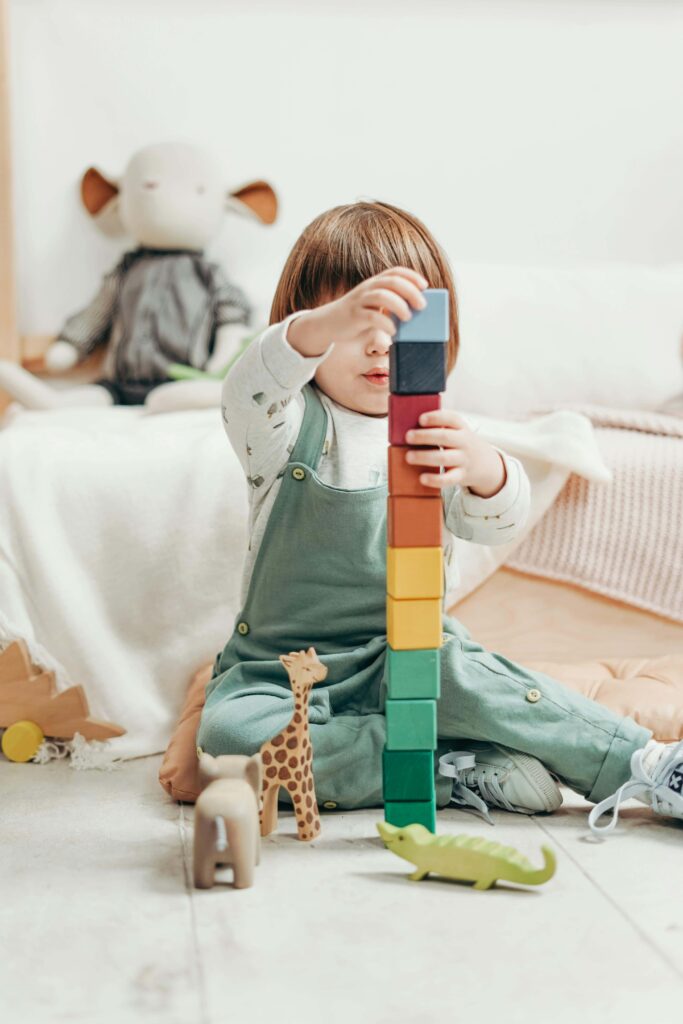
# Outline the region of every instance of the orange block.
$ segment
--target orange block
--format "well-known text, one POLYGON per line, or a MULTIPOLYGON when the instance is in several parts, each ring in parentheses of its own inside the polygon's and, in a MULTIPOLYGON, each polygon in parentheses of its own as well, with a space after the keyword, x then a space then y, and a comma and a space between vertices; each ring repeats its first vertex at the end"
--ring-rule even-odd
POLYGON ((415 497, 390 495, 388 499, 387 542, 390 547, 440 547, 442 543, 442 523, 443 513, 441 497, 415 497))
POLYGON ((419 477, 422 472, 430 473, 435 471, 433 467, 429 467, 422 465, 413 465, 406 462, 406 453, 412 449, 407 446, 397 446, 391 445, 388 450, 388 486, 390 494, 410 496, 433 497, 439 493, 432 488, 420 483, 419 477))

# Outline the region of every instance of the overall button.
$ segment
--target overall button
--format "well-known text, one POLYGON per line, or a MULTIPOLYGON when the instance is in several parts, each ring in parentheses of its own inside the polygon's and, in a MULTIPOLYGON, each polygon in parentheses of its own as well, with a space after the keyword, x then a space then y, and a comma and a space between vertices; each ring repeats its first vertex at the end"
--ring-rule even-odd
POLYGON ((538 702, 541 698, 541 692, 537 689, 533 688, 528 691, 526 695, 527 700, 532 703, 538 702))
POLYGON ((327 801, 323 803, 323 808, 329 810, 333 810, 337 808, 337 803, 333 801, 327 801))
POLYGON ((299 467, 295 467, 292 471, 293 478, 299 481, 303 480, 305 477, 305 471, 299 467))
POLYGON ((197 758, 201 758, 203 751, 201 747, 197 745, 196 752, 197 758))
POLYGON ((237 625, 238 632, 242 635, 248 634, 249 630, 249 626, 246 622, 242 621, 237 625))

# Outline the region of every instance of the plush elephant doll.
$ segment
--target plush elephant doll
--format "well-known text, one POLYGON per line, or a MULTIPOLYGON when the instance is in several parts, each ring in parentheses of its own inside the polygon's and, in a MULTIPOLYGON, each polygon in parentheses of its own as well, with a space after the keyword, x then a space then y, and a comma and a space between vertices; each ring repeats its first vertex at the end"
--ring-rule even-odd
MULTIPOLYGON (((142 404, 161 385, 169 381, 169 368, 176 363, 211 372, 224 368, 249 333, 250 306, 240 289, 228 281, 219 267, 205 258, 203 250, 220 227, 226 209, 254 217, 264 224, 274 223, 278 202, 271 186, 258 180, 226 195, 219 167, 209 153, 196 146, 178 143, 145 146, 132 157, 120 181, 108 178, 94 168, 87 169, 80 186, 84 206, 100 228, 108 235, 127 233, 137 243, 104 278, 99 292, 85 309, 69 317, 44 357, 47 370, 55 374, 70 369, 102 343, 108 343, 103 378, 94 385, 58 390, 10 362, 0 362, 0 386, 27 408, 50 408, 67 405, 142 404)), ((168 399, 161 408, 188 407, 217 403, 216 381, 195 380, 167 384, 168 399)))

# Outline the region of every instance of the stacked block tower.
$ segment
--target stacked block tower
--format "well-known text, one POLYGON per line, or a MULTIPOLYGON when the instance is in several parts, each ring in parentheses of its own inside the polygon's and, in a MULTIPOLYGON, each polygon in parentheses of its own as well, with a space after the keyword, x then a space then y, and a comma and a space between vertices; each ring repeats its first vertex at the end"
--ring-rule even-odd
POLYGON ((398 827, 417 822, 435 832, 434 754, 437 737, 436 703, 440 695, 440 649, 442 638, 443 562, 442 543, 442 492, 420 484, 419 475, 432 469, 406 463, 406 431, 419 427, 419 415, 441 407, 441 392, 445 391, 447 346, 449 334, 448 293, 445 289, 427 289, 422 293, 428 305, 415 313, 409 322, 399 322, 390 353, 390 394, 389 417, 387 551, 387 673, 388 695, 386 706, 387 741, 383 756, 383 787, 386 821, 398 827))

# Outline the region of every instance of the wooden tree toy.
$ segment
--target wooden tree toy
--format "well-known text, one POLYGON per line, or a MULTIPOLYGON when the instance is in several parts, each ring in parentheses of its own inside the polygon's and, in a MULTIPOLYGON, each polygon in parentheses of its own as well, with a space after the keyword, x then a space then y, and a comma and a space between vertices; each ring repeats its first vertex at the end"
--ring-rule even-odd
POLYGON ((81 686, 74 686, 58 693, 53 673, 41 670, 32 664, 24 641, 14 641, 0 655, 0 728, 4 728, 2 739, 2 751, 9 761, 26 762, 35 756, 45 737, 60 739, 72 739, 77 732, 87 740, 104 740, 124 734, 126 730, 114 724, 90 719, 86 696, 81 686))
POLYGON ((440 693, 441 606, 443 597, 442 498, 418 480, 425 467, 406 463, 406 431, 419 427, 419 415, 440 407, 440 392, 445 389, 447 343, 449 335, 448 294, 445 289, 428 289, 423 292, 427 305, 407 322, 398 322, 390 353, 389 460, 389 488, 387 530, 387 667, 388 697, 386 705, 387 739, 383 759, 383 789, 386 821, 394 827, 417 823, 434 832, 436 817, 433 752, 436 747, 436 702, 440 693))
POLYGON ((312 769, 312 748, 309 732, 308 709, 310 692, 313 686, 327 677, 327 669, 319 660, 314 648, 279 656, 289 677, 295 703, 293 715, 288 725, 260 749, 264 771, 262 787, 261 835, 266 837, 276 829, 278 813, 277 804, 280 788, 285 788, 292 798, 297 824, 298 839, 309 842, 319 834, 321 828, 312 769))

